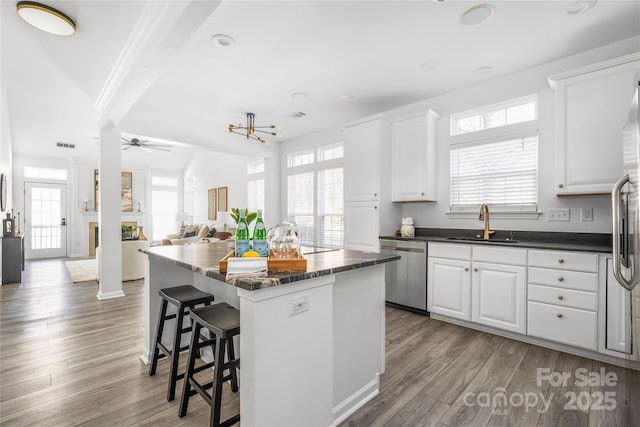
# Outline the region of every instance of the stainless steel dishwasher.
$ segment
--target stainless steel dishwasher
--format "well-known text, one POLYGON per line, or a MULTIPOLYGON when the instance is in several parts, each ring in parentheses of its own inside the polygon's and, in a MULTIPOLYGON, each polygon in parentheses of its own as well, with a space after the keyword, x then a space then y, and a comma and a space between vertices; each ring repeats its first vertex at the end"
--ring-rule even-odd
POLYGON ((420 241, 409 241, 385 239, 380 240, 381 252, 401 256, 400 260, 386 264, 386 301, 391 303, 426 312, 427 308, 427 243, 420 241))

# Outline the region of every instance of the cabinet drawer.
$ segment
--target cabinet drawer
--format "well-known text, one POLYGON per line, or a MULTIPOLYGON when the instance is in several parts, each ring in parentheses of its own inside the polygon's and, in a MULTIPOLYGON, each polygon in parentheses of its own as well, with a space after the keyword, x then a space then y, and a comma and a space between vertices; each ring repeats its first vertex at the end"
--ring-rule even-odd
POLYGON ((528 283, 535 284, 592 292, 597 292, 598 286, 598 275, 594 273, 589 273, 556 269, 550 269, 529 267, 528 272, 529 272, 528 283))
POLYGON ((465 260, 471 260, 471 246, 462 244, 451 244, 433 243, 429 243, 428 248, 428 257, 435 257, 452 259, 465 260))
POLYGON ((570 270, 592 272, 596 273, 598 270, 598 258, 597 254, 588 254, 577 252, 545 251, 533 250, 529 250, 529 266, 549 268, 556 268, 570 270))
POLYGON ((528 335, 546 339, 592 350, 596 350, 597 344, 596 334, 597 328, 597 313, 595 312, 534 302, 530 301, 528 304, 528 335))
POLYGON ((527 251, 524 249, 517 249, 498 247, 485 247, 473 246, 473 261, 486 262, 502 264, 519 265, 525 266, 527 262, 527 251))
POLYGON ((597 293, 574 290, 555 287, 534 285, 530 284, 528 287, 528 297, 529 301, 533 301, 587 310, 597 311, 597 304, 598 302, 597 293))

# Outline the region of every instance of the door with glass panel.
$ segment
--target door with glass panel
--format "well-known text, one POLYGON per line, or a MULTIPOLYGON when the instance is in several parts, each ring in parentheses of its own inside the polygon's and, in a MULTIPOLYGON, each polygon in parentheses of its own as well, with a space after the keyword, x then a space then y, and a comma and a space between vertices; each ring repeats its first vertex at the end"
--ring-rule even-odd
POLYGON ((25 187, 25 257, 29 259, 60 257, 66 256, 66 184, 34 183, 26 182, 25 187))

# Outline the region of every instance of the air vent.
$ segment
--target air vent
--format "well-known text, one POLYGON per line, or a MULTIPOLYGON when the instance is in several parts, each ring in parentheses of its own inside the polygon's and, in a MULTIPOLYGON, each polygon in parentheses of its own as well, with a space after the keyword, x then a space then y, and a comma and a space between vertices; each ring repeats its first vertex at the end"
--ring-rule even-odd
POLYGON ((307 115, 305 113, 301 111, 297 111, 297 112, 290 113, 288 116, 292 118, 301 118, 307 115))
POLYGON ((75 149, 75 144, 66 143, 58 142, 55 144, 59 147, 73 149, 75 149))

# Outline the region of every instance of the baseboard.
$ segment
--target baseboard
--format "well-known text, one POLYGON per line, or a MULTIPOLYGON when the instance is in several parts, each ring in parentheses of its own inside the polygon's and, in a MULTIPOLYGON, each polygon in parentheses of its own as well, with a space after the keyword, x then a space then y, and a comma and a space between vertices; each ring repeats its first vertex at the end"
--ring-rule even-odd
POLYGON ((98 294, 96 295, 99 300, 104 300, 116 298, 120 297, 124 297, 125 295, 123 291, 115 291, 117 292, 104 293, 98 292, 98 294))
POLYGON ((370 382, 333 408, 333 420, 332 427, 337 426, 372 399, 379 393, 379 382, 380 376, 378 373, 375 379, 370 382))

